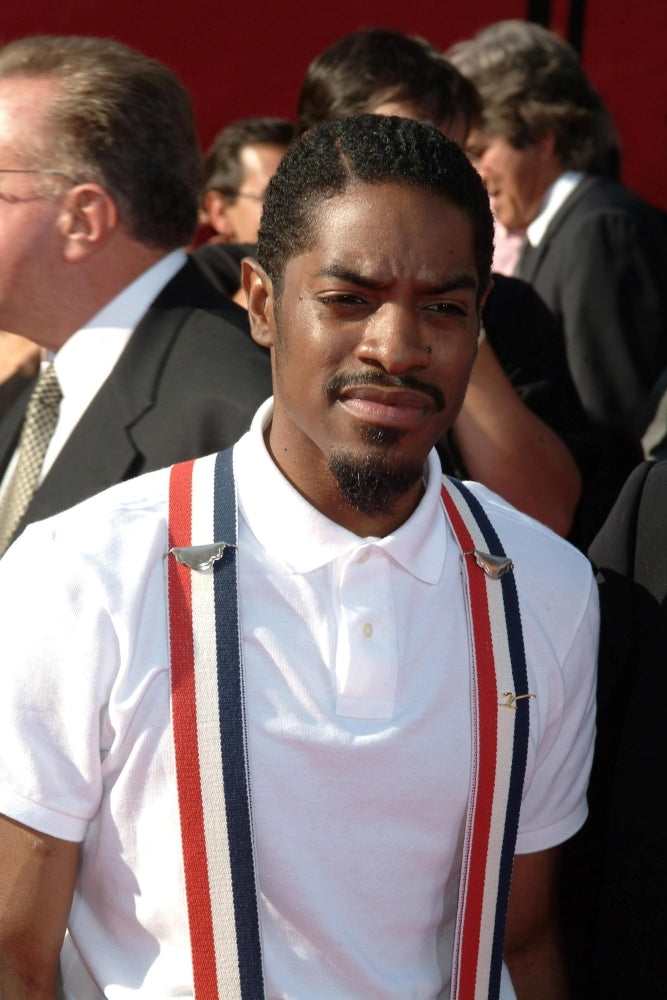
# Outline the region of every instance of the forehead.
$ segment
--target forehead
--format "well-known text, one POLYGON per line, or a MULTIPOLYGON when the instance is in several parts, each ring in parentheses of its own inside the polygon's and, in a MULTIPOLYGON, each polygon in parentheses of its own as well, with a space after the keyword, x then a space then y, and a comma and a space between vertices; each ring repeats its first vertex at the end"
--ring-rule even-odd
POLYGON ((272 143, 253 143, 243 146, 240 152, 240 161, 245 178, 271 179, 288 147, 272 143))
POLYGON ((316 272, 333 265, 350 268, 360 275, 379 281, 409 279, 419 282, 439 281, 454 273, 469 273, 477 280, 473 248, 472 224, 466 214, 443 195, 395 182, 353 184, 341 195, 321 199, 313 211, 310 249, 288 262, 286 276, 292 264, 304 275, 304 265, 316 272))
POLYGON ((0 78, 0 146, 5 150, 9 145, 14 155, 19 154, 23 148, 34 143, 38 139, 44 128, 46 120, 46 112, 57 89, 57 80, 45 77, 16 77, 0 78))

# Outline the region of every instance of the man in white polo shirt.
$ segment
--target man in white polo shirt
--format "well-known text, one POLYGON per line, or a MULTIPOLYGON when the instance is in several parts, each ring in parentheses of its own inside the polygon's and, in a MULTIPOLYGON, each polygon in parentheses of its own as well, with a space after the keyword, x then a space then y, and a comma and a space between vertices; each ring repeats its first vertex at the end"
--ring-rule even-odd
POLYGON ((0 987, 13 997, 33 986, 49 997, 65 928, 62 968, 66 997, 192 996, 342 1000, 470 996, 470 970, 490 935, 486 922, 476 928, 481 947, 454 944, 457 909, 495 896, 499 881, 486 864, 495 847, 494 825, 477 825, 479 803, 488 800, 501 829, 519 820, 504 947, 504 911, 499 918, 500 935, 485 996, 565 998, 554 899, 558 846, 583 824, 593 736, 597 596, 589 564, 571 546, 479 485, 469 484, 470 509, 488 529, 489 551, 467 551, 455 483, 444 491, 434 444, 455 418, 472 364, 492 256, 492 220, 482 183, 460 149, 428 124, 390 117, 362 116, 319 124, 292 146, 269 186, 255 261, 243 264, 253 336, 272 354, 274 392, 232 454, 238 502, 222 525, 231 486, 223 455, 194 464, 192 495, 180 492, 182 469, 168 470, 153 472, 27 530, 0 566, 4 652, 0 737, 0 987), (490 721, 526 729, 526 762, 513 804, 498 776, 517 760, 490 721), (476 701, 483 665, 526 649, 522 688, 505 681, 476 701), (28 642, 13 626, 28 587, 33 602, 49 594, 45 614, 28 642), (237 544, 240 661, 229 585, 217 586, 237 544), (220 695, 208 696, 216 671, 200 667, 209 646, 218 651, 220 695), (518 594, 509 630, 492 601, 518 594), (476 780, 490 738, 496 779, 476 780), (176 613, 192 586, 191 622, 176 613))

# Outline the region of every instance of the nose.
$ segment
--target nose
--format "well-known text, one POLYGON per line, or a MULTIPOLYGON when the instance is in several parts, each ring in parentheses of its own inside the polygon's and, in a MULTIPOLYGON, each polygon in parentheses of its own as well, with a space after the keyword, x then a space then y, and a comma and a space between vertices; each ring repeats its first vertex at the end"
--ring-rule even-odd
POLYGON ((394 303, 387 303, 374 314, 357 349, 357 357, 367 364, 381 368, 390 374, 399 374, 426 367, 430 364, 431 345, 418 317, 412 308, 394 303))

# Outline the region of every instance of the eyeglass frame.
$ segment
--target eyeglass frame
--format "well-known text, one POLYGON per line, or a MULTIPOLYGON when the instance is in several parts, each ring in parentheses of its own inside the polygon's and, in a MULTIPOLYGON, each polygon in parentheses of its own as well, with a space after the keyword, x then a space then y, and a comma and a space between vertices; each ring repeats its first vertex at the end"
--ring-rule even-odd
POLYGON ((239 191, 233 191, 229 189, 217 188, 210 188, 209 190, 214 191, 229 199, 237 199, 243 197, 259 202, 264 202, 266 195, 266 191, 262 194, 257 194, 249 192, 239 191))
POLYGON ((49 168, 0 168, 0 173, 24 173, 62 176, 73 184, 79 184, 83 182, 79 179, 75 178, 61 170, 49 168))

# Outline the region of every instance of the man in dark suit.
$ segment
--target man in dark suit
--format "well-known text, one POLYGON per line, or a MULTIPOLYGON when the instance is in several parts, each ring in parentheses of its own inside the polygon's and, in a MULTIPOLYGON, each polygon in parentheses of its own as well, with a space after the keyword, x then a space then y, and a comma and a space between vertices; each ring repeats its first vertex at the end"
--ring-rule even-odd
POLYGON ((181 248, 189 242, 196 225, 201 162, 190 100, 184 88, 164 66, 118 43, 100 39, 47 37, 16 41, 0 50, 0 236, 4 250, 0 273, 0 328, 27 336, 48 350, 59 387, 60 402, 28 507, 16 507, 12 495, 21 462, 22 426, 30 392, 26 391, 0 423, 0 535, 10 540, 30 521, 55 513, 114 483, 152 469, 229 446, 245 431, 258 404, 271 393, 268 356, 250 339, 246 314, 215 289, 181 248))
POLYGON ((575 1000, 622 1000, 652 1000, 665 994, 664 948, 667 937, 667 802, 664 791, 667 630, 667 461, 641 463, 630 476, 608 518, 589 551, 600 582, 601 630, 598 682, 598 732, 589 796, 590 813, 586 825, 568 846, 565 854, 564 919, 572 968, 575 1000))
POLYGON ((479 91, 483 102, 481 118, 469 137, 469 151, 485 182, 496 216, 508 228, 527 226, 526 241, 515 273, 531 283, 555 314, 564 336, 570 368, 583 405, 596 423, 613 431, 620 441, 641 436, 644 409, 649 392, 667 362, 667 236, 662 216, 618 182, 620 155, 618 139, 607 109, 587 78, 574 51, 565 42, 537 24, 519 21, 502 21, 483 30, 473 39, 456 45, 448 55, 479 91))

